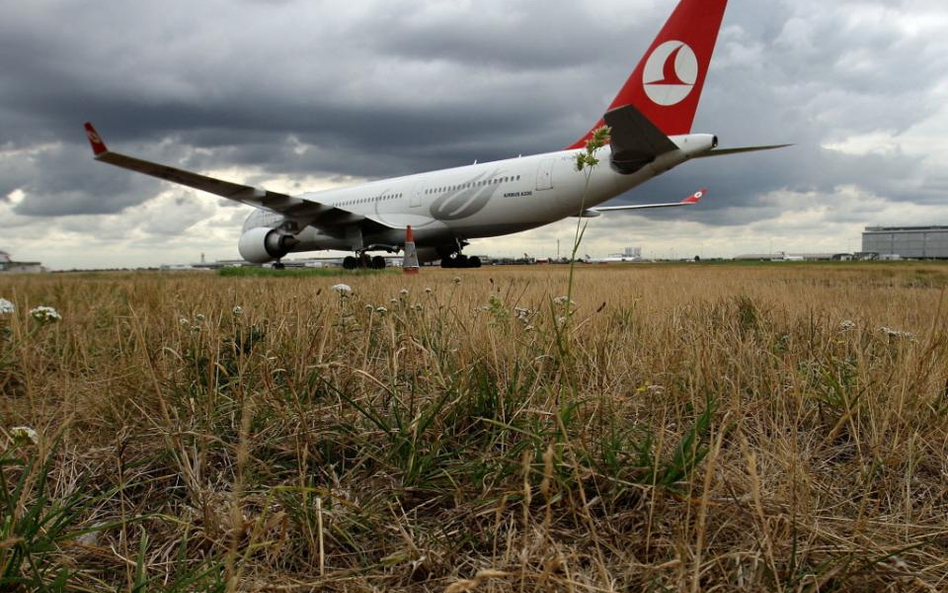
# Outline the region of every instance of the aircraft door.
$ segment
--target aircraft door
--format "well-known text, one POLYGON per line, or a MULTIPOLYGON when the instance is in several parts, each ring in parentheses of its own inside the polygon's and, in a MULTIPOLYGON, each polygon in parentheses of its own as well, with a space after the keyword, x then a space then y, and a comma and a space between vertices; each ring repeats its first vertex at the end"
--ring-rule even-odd
POLYGON ((410 204, 409 204, 411 208, 416 208, 422 206, 422 198, 425 191, 425 187, 423 182, 418 182, 415 186, 410 196, 410 204))
POLYGON ((540 162, 538 166, 536 188, 537 191, 547 190, 552 189, 552 174, 555 163, 555 159, 545 159, 540 162))

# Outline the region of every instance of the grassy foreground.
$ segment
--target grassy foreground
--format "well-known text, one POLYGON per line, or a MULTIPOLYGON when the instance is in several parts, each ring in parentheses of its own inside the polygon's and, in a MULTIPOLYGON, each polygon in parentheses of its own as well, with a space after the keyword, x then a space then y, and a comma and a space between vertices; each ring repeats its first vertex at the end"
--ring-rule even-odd
POLYGON ((775 266, 592 266, 578 270, 572 305, 565 302, 566 270, 537 267, 462 271, 426 269, 417 278, 391 274, 338 277, 222 277, 199 274, 2 277, 0 291, 18 310, 0 317, 0 591, 578 591, 945 591, 948 581, 948 266, 931 264, 775 266), (40 324, 28 312, 37 305, 54 306, 63 319, 40 324), (330 287, 339 280, 353 287, 345 297, 330 287))

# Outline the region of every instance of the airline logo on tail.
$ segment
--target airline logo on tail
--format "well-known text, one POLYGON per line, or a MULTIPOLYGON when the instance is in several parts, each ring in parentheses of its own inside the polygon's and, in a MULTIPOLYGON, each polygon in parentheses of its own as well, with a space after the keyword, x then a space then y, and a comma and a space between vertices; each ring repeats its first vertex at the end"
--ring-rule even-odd
POLYGON ((690 95, 698 79, 699 68, 697 58, 692 48, 682 41, 672 40, 660 44, 650 55, 643 69, 643 82, 645 93, 653 103, 663 106, 670 106, 678 104, 690 95))

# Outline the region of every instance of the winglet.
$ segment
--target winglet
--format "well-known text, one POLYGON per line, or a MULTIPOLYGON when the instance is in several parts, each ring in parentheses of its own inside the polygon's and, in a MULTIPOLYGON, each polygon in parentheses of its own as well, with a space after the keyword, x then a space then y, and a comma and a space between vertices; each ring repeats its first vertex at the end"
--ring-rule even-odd
POLYGON ((704 196, 707 192, 707 188, 702 188, 687 198, 682 201, 682 204, 697 204, 704 196))
POLYGON ((90 142, 95 156, 98 156, 104 153, 108 152, 108 149, 90 122, 85 122, 84 127, 88 138, 90 142))

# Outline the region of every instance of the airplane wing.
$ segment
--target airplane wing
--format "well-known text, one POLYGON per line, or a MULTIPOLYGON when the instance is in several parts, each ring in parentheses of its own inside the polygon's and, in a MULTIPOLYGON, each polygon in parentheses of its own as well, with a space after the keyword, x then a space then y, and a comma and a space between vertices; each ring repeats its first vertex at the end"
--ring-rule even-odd
POLYGON ((135 158, 108 150, 101 137, 89 122, 84 124, 86 134, 91 144, 96 160, 119 167, 190 187, 258 208, 282 214, 288 217, 306 221, 307 224, 318 221, 328 223, 346 223, 357 222, 361 217, 342 209, 310 200, 240 184, 230 182, 168 166, 135 158))
POLYGON ((656 208, 673 207, 688 206, 698 204, 702 198, 706 195, 707 189, 703 188, 683 200, 679 202, 667 203, 659 203, 632 205, 610 206, 590 208, 587 212, 599 213, 612 211, 629 210, 656 208))

